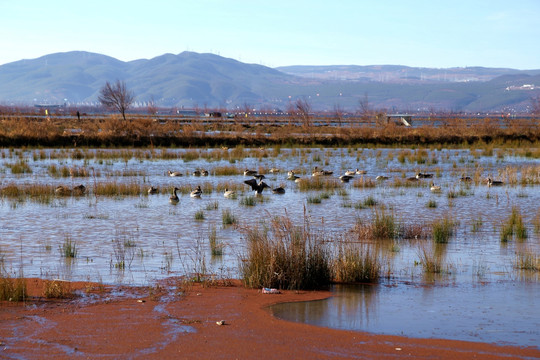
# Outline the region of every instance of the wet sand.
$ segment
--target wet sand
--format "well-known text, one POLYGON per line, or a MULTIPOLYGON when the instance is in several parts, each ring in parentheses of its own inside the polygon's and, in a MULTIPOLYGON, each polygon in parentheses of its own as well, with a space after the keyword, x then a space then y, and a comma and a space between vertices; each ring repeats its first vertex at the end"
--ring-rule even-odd
POLYGON ((32 298, 24 303, 0 302, 0 359, 208 359, 212 358, 235 359, 388 359, 403 358, 426 359, 523 359, 540 358, 540 349, 499 346, 490 344, 434 339, 418 339, 395 336, 385 336, 359 332, 337 330, 290 322, 274 318, 265 308, 279 302, 315 300, 332 296, 329 292, 284 291, 280 294, 263 294, 260 290, 246 289, 238 282, 208 286, 197 284, 187 286, 178 279, 169 278, 150 288, 104 287, 97 284, 73 283, 71 288, 78 289, 84 296, 65 300, 39 298, 43 288, 42 280, 28 279, 28 291, 32 298), (222 319, 225 325, 217 325, 222 319))

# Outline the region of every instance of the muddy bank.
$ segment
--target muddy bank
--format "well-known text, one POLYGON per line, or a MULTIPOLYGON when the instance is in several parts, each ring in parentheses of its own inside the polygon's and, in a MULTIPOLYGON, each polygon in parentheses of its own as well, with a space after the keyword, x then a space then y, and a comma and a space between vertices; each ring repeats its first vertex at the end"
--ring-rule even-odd
POLYGON ((379 336, 360 332, 336 330, 289 322, 273 318, 265 308, 278 302, 316 300, 331 296, 328 292, 303 292, 285 291, 280 294, 264 294, 259 291, 242 287, 239 282, 204 287, 200 284, 187 285, 179 279, 167 279, 151 287, 105 287, 98 284, 76 283, 71 287, 78 290, 78 298, 53 301, 36 297, 42 293, 43 283, 33 278, 27 285, 31 298, 25 304, 4 302, 0 304, 0 359, 52 359, 103 358, 107 359, 222 358, 260 359, 341 358, 419 358, 442 359, 471 358, 483 359, 540 358, 540 350, 498 346, 489 344, 444 340, 416 339, 394 336, 379 336), (222 319, 225 324, 217 325, 222 319))

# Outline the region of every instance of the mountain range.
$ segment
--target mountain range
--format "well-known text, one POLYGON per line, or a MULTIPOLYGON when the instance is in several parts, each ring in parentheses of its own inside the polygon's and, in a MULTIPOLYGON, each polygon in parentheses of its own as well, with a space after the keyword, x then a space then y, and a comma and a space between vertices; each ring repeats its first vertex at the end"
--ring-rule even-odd
POLYGON ((253 108, 265 110, 285 110, 299 98, 308 101, 314 110, 357 110, 361 101, 367 101, 370 107, 391 109, 399 111, 413 111, 434 109, 452 111, 526 111, 531 98, 540 94, 540 70, 524 70, 476 67, 438 69, 388 65, 359 66, 353 65, 318 66, 292 66, 273 68, 255 64, 248 64, 216 55, 185 52, 176 55, 166 54, 150 59, 143 59, 125 62, 105 55, 81 51, 45 55, 35 59, 20 60, 0 66, 0 104, 57 104, 67 102, 74 105, 96 103, 100 88, 108 81, 122 80, 133 93, 139 107, 153 101, 157 106, 193 108, 253 108))

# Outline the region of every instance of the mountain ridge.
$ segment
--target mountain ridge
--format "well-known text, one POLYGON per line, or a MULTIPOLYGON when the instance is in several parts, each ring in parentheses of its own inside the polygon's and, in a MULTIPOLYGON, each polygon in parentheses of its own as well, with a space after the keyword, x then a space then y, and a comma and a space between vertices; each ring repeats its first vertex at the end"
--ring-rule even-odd
POLYGON ((185 51, 178 54, 166 53, 153 58, 122 61, 106 55, 83 51, 71 51, 45 55, 35 59, 25 59, 0 66, 0 103, 19 103, 28 104, 43 102, 95 103, 100 89, 106 81, 124 80, 140 103, 155 102, 158 106, 177 107, 208 107, 276 109, 286 109, 299 98, 308 100, 315 109, 330 110, 338 106, 344 109, 357 109, 359 101, 367 96, 372 107, 402 109, 436 109, 466 111, 490 111, 511 108, 525 110, 532 95, 538 94, 540 86, 540 70, 525 70, 477 67, 436 69, 393 65, 344 65, 320 66, 300 65, 272 68, 257 64, 247 64, 231 58, 185 51), (536 86, 531 89, 522 86, 528 83, 536 86))

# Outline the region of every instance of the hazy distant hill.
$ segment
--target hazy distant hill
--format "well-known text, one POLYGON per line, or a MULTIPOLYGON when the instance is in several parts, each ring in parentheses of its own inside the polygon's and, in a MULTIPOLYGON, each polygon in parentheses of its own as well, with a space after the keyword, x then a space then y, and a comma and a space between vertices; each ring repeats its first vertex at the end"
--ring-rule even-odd
POLYGON ((468 68, 433 69, 389 65, 379 66, 293 66, 274 69, 254 64, 248 64, 211 54, 184 52, 177 55, 165 54, 154 58, 124 62, 108 56, 86 52, 76 51, 46 55, 36 59, 22 60, 0 66, 0 103, 63 103, 65 98, 69 103, 95 102, 100 89, 106 81, 124 80, 129 88, 135 93, 137 102, 144 103, 151 100, 162 106, 209 107, 243 108, 247 106, 258 108, 286 110, 297 98, 304 98, 311 102, 314 109, 332 109, 337 106, 347 110, 358 109, 358 101, 367 95, 371 106, 403 110, 438 108, 448 110, 471 111, 499 110, 505 108, 525 109, 532 95, 537 94, 540 87, 540 70, 523 71, 511 69, 497 69, 476 67, 468 68), (535 88, 522 86, 535 84, 535 88))

